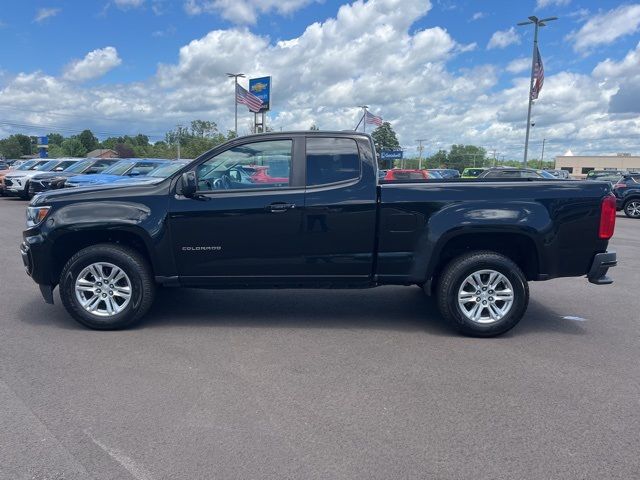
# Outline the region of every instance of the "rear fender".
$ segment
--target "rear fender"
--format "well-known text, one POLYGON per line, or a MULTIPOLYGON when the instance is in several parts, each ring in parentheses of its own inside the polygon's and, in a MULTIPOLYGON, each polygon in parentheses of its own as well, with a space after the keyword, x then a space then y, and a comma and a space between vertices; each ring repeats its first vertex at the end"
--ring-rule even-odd
POLYGON ((507 204, 490 201, 474 201, 451 204, 433 214, 430 218, 415 247, 410 277, 410 281, 421 282, 428 281, 438 269, 443 259, 442 255, 447 246, 452 240, 464 236, 469 239, 469 246, 473 249, 473 239, 480 236, 501 234, 524 236, 535 245, 539 262, 541 249, 539 243, 553 234, 553 223, 546 208, 541 204, 534 202, 513 201, 507 204))

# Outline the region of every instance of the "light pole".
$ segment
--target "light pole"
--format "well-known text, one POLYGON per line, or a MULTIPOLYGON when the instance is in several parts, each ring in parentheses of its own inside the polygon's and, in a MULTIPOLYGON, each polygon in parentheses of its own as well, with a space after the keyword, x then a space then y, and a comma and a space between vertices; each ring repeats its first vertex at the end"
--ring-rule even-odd
POLYGON ((415 141, 419 143, 418 149, 419 155, 419 163, 418 167, 420 171, 422 168, 422 156, 424 147, 423 146, 423 142, 427 141, 427 139, 418 139, 415 141))
POLYGON ((181 156, 180 148, 181 138, 181 132, 182 126, 181 124, 177 124, 176 126, 177 132, 177 160, 180 160, 181 156))
POLYGON ((238 129, 237 125, 238 113, 237 90, 238 81, 238 77, 244 78, 246 76, 242 73, 227 73, 226 75, 230 78, 234 78, 234 94, 235 116, 235 136, 238 137, 238 129))
POLYGON ((527 165, 528 147, 531 121, 532 95, 534 80, 534 76, 538 39, 538 28, 545 26, 547 22, 557 20, 557 17, 548 17, 543 19, 539 19, 535 16, 529 16, 529 21, 521 22, 516 25, 520 26, 534 24, 534 35, 530 81, 529 95, 528 102, 527 124, 524 153, 524 166, 526 169, 527 165))
POLYGON ((541 158, 540 165, 540 169, 543 169, 544 153, 545 148, 546 138, 543 138, 542 147, 541 158))

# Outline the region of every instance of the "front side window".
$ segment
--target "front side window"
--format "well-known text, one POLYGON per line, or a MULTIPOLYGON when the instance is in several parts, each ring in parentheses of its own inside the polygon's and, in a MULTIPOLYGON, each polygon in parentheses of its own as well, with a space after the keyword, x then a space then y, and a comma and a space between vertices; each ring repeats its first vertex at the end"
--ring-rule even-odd
POLYGON ((348 138, 308 138, 306 142, 306 168, 307 186, 314 186, 334 183, 358 179, 360 175, 360 160, 356 141, 348 138))
POLYGON ((290 184, 293 140, 272 140, 241 145, 234 147, 215 156, 198 166, 196 172, 199 191, 209 191, 243 189, 260 189, 287 188, 290 184))
POLYGON ((161 165, 161 163, 145 162, 137 162, 134 167, 125 174, 131 176, 142 176, 146 175, 161 165))
POLYGON ((113 165, 109 168, 103 171, 104 174, 115 175, 124 175, 127 171, 131 169, 135 162, 127 161, 121 161, 113 165))
POLYGON ((74 165, 79 162, 73 161, 62 161, 64 162, 60 162, 55 168, 56 170, 60 169, 62 170, 66 170, 70 167, 74 165))

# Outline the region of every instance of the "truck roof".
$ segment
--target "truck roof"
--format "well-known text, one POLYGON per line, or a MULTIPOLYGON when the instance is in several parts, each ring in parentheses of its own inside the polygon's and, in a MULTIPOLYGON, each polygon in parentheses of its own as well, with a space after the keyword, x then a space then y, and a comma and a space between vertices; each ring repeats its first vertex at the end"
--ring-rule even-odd
POLYGON ((277 131, 253 134, 237 137, 231 140, 238 138, 246 139, 255 137, 256 138, 275 137, 279 136, 296 135, 319 136, 360 136, 370 138, 370 134, 364 132, 349 130, 344 130, 340 131, 334 130, 291 130, 289 131, 277 131))

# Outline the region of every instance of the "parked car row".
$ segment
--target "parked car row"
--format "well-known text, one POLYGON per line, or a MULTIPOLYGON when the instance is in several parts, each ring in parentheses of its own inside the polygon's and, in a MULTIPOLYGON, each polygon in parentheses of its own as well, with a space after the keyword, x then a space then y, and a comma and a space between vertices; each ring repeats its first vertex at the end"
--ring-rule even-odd
POLYGON ((77 186, 101 184, 121 181, 132 177, 145 176, 161 166, 173 163, 165 159, 109 159, 91 158, 87 159, 73 158, 61 158, 59 159, 37 159, 26 161, 17 167, 0 171, 0 191, 2 195, 18 196, 25 199, 29 199, 41 192, 54 189, 77 186))
POLYGON ((386 181, 420 180, 457 179, 457 178, 470 179, 480 179, 484 178, 491 179, 510 179, 519 178, 542 179, 553 180, 564 179, 564 177, 554 175, 547 171, 539 169, 520 168, 512 167, 495 167, 493 168, 466 168, 461 176, 457 170, 449 169, 406 169, 396 168, 388 170, 380 170, 379 179, 386 181))
MULTIPOLYGON (((65 188, 97 186, 106 184, 119 185, 152 183, 171 176, 192 159, 175 160, 143 158, 113 159, 87 158, 89 159, 65 158, 63 159, 45 159, 31 160, 16 168, 0 170, 0 191, 3 195, 18 196, 25 199, 29 199, 40 193, 50 190, 65 188)), ((283 170, 281 163, 277 159, 266 165, 239 165, 237 161, 227 159, 202 178, 212 183, 212 188, 231 189, 278 185, 288 182, 289 172, 283 170)))

